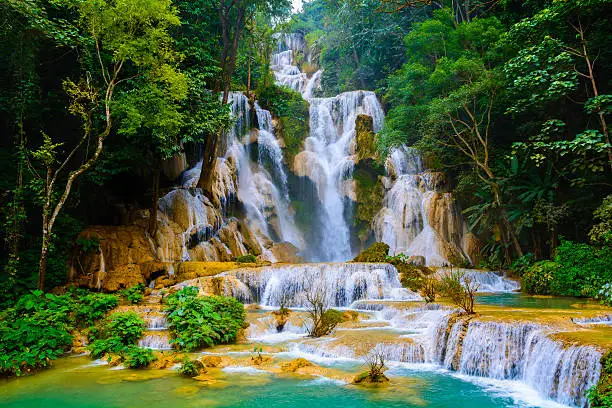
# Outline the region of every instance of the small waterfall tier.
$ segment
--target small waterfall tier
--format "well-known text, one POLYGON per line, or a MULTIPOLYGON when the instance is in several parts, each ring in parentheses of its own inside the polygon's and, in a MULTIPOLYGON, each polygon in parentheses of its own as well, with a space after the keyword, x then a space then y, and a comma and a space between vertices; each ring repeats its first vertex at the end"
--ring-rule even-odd
POLYGON ((276 83, 290 88, 301 93, 304 99, 308 99, 312 98, 314 91, 320 87, 320 78, 323 70, 319 70, 310 75, 302 71, 296 64, 297 56, 300 55, 303 63, 309 66, 313 66, 312 56, 302 35, 298 33, 284 33, 276 35, 278 43, 276 51, 271 58, 271 68, 274 74, 276 83))
POLYGON ((307 295, 321 296, 329 307, 348 307, 355 301, 367 299, 406 300, 420 300, 420 296, 402 287, 396 269, 392 265, 386 264, 351 263, 320 263, 237 270, 224 273, 220 276, 231 276, 236 278, 248 288, 247 297, 242 287, 238 288, 234 296, 245 302, 255 302, 263 306, 278 306, 282 303, 290 307, 303 307, 308 304, 307 295))
POLYGON ((450 273, 453 271, 462 273, 476 285, 478 286, 477 291, 481 293, 487 293, 510 292, 517 291, 521 288, 517 281, 505 277, 502 273, 498 272, 478 270, 458 268, 449 269, 445 268, 439 268, 436 272, 437 277, 441 277, 450 273))
POLYGON ((373 222, 373 227, 376 240, 388 243, 393 254, 403 253, 409 256, 424 256, 427 265, 440 266, 472 262, 469 255, 472 250, 475 238, 469 233, 451 193, 443 191, 446 183, 444 173, 425 171, 419 152, 414 149, 402 146, 391 152, 385 164, 387 176, 384 180, 386 191, 383 201, 383 207, 376 216, 373 222))

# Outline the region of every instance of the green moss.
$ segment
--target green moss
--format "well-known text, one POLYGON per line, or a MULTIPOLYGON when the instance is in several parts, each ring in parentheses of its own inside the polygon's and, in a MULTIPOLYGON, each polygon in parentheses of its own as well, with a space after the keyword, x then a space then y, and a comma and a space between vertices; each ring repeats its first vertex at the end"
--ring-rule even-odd
POLYGON ((383 174, 383 167, 372 159, 368 159, 360 162, 356 167, 353 174, 356 188, 356 201, 354 219, 354 226, 356 227, 358 236, 362 242, 365 242, 371 234, 371 224, 375 216, 381 210, 384 193, 384 189, 379 176, 383 174))
POLYGON ((355 262, 386 262, 386 261, 390 246, 383 242, 376 242, 356 256, 353 260, 355 262))
POLYGON ((255 263, 256 261, 256 257, 252 254, 246 254, 248 255, 243 255, 239 256, 236 258, 236 262, 241 263, 255 263))
POLYGON ((375 158, 377 156, 376 145, 376 136, 373 130, 373 119, 370 115, 359 114, 355 121, 355 125, 357 148, 357 153, 358 161, 375 158))

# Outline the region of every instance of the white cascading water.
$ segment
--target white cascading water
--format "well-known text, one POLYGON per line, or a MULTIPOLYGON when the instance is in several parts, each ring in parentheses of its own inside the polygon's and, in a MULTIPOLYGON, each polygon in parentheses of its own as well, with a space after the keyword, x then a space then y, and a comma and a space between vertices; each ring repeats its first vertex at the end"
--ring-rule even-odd
POLYGON ((436 270, 436 276, 441 277, 452 272, 460 272, 465 274, 465 278, 470 279, 477 287, 477 291, 481 293, 494 293, 518 291, 521 287, 517 281, 504 277, 502 273, 490 271, 478 270, 459 268, 448 269, 446 268, 440 268, 436 270))
POLYGON ((250 299, 240 299, 244 301, 256 302, 263 306, 279 306, 281 298, 287 301, 287 306, 296 307, 303 307, 308 305, 304 295, 322 291, 325 304, 331 307, 349 307, 353 302, 364 299, 411 300, 420 300, 420 296, 402 287, 395 267, 389 264, 337 263, 321 263, 237 270, 223 273, 219 276, 234 276, 250 289, 250 299))
POLYGON ((312 98, 314 90, 318 87, 322 71, 317 71, 310 78, 295 65, 294 56, 300 52, 308 54, 304 40, 299 34, 284 34, 279 39, 278 52, 272 56, 272 67, 278 84, 287 86, 301 93, 304 98, 310 102, 310 134, 304 143, 304 150, 297 155, 294 161, 294 171, 298 176, 307 177, 314 183, 321 206, 321 211, 314 211, 320 218, 317 222, 322 232, 318 246, 311 251, 313 260, 318 261, 344 261, 352 258, 350 232, 345 213, 347 190, 346 180, 351 179, 356 158, 355 122, 357 115, 364 114, 372 117, 375 132, 381 129, 384 119, 384 112, 374 93, 367 91, 346 92, 331 98, 312 98))
POLYGON ((409 256, 424 256, 427 265, 438 266, 451 265, 450 257, 468 261, 469 257, 463 249, 463 238, 466 228, 450 193, 438 192, 438 186, 443 180, 443 174, 425 171, 419 153, 413 148, 401 146, 391 152, 385 164, 388 176, 385 180, 387 191, 383 200, 383 207, 372 222, 376 240, 388 243, 392 254, 404 253, 409 256))

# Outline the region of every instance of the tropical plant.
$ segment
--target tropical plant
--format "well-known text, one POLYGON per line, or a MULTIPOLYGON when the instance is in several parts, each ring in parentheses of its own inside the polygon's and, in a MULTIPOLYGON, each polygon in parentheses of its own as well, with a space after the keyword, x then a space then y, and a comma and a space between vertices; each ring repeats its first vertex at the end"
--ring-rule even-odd
POLYGON ((310 337, 318 338, 332 333, 336 326, 342 322, 342 312, 329 308, 327 294, 327 289, 320 284, 317 284, 304 295, 307 305, 307 313, 311 321, 311 326, 307 329, 310 337))
POLYGON ((172 336, 171 344, 180 349, 188 351, 199 349, 205 347, 211 347, 217 344, 230 343, 235 341, 240 330, 246 326, 244 306, 234 298, 215 296, 198 297, 198 288, 188 286, 168 296, 165 310, 168 314, 168 327, 172 336))
POLYGON ((187 377, 194 377, 199 375, 204 368, 203 364, 198 360, 192 360, 188 357, 185 357, 180 366, 178 370, 179 375, 187 377))
POLYGON ((145 286, 142 282, 138 284, 131 287, 120 291, 120 295, 127 299, 129 303, 133 304, 137 304, 141 302, 144 298, 145 286))

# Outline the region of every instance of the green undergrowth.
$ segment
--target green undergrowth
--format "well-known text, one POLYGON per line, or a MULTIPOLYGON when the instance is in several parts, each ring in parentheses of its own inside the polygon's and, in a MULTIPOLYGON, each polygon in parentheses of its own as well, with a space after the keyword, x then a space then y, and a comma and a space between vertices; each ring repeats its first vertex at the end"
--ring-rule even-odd
POLYGON ((186 287, 168 296, 166 310, 168 314, 168 327, 172 337, 171 342, 175 348, 187 351, 195 350, 220 344, 231 343, 236 341, 240 330, 246 327, 244 306, 237 299, 220 296, 198 296, 198 287, 186 287))
POLYGON ((65 294, 59 295, 35 291, 21 297, 15 305, 4 310, 0 315, 0 376, 18 376, 34 372, 35 370, 49 366, 51 361, 58 358, 71 349, 73 338, 73 332, 78 329, 84 329, 94 324, 119 304, 117 296, 106 294, 93 293, 83 290, 73 290, 65 294))
POLYGON ((392 256, 388 256, 389 246, 382 242, 376 242, 356 256, 353 260, 355 262, 376 262, 389 263, 395 266, 400 276, 400 280, 403 286, 408 288, 413 291, 420 291, 427 276, 434 272, 425 266, 419 266, 411 264, 407 256, 403 254, 392 256))
POLYGON ((268 85, 260 84, 257 89, 258 102, 276 118, 276 130, 281 135, 285 145, 285 156, 288 163, 292 163, 294 158, 301 150, 303 140, 308 136, 309 130, 309 106, 308 102, 304 100, 301 94, 284 86, 278 86, 272 81, 267 81, 268 85))

